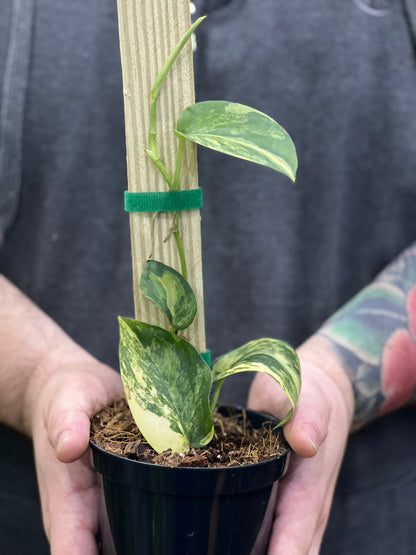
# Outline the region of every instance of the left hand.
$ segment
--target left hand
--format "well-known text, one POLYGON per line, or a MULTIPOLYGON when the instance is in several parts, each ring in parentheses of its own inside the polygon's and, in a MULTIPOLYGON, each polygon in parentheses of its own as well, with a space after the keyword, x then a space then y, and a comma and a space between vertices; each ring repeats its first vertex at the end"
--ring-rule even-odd
MULTIPOLYGON (((302 389, 294 415, 284 428, 284 434, 293 450, 287 473, 279 482, 273 527, 267 551, 268 555, 318 555, 329 516, 334 491, 350 430, 354 406, 351 384, 348 378, 322 338, 313 338, 298 350, 302 371, 302 389)), ((267 375, 258 373, 255 377, 250 392, 248 405, 253 409, 278 415, 282 399, 282 392, 276 382, 267 375)), ((267 539, 263 537, 263 546, 256 545, 253 555, 263 553, 267 539)))

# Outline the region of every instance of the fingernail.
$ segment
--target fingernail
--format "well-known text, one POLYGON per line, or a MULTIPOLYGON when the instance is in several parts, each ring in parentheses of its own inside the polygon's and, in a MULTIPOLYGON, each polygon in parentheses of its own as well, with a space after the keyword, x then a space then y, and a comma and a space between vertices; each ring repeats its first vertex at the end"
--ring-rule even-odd
POLYGON ((318 450, 318 438, 317 433, 314 427, 308 424, 303 424, 302 427, 304 436, 312 447, 316 453, 318 450))
POLYGON ((64 430, 58 437, 57 446, 56 450, 58 454, 64 449, 65 445, 72 435, 73 434, 72 430, 64 430))

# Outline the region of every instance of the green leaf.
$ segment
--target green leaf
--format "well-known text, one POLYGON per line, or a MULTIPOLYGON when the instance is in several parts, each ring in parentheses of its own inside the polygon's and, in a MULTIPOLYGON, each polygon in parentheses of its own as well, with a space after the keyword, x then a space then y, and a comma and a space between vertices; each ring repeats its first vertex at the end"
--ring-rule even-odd
POLYGON ((297 157, 294 143, 286 131, 275 121, 264 113, 244 105, 223 101, 209 101, 194 104, 183 111, 177 123, 176 134, 205 147, 269 167, 286 175, 294 181, 297 168, 297 157))
POLYGON ((197 303, 193 290, 187 281, 174 269, 160 262, 153 260, 148 260, 146 264, 140 280, 140 287, 144 295, 158 306, 165 314, 170 322, 176 330, 182 330, 190 326, 194 319, 197 311, 197 303))
POLYGON ((300 364, 296 353, 292 347, 283 341, 269 338, 264 338, 252 341, 218 358, 213 365, 213 381, 221 380, 229 376, 240 372, 249 371, 258 371, 267 373, 275 379, 286 394, 292 404, 292 408, 288 415, 281 421, 279 425, 285 424, 292 415, 299 396, 301 384, 300 364))
POLYGON ((182 338, 161 328, 130 319, 119 317, 120 333, 120 342, 119 353, 121 373, 129 405, 135 422, 150 445, 158 452, 170 449, 175 452, 186 452, 190 446, 199 447, 207 444, 213 436, 213 420, 210 412, 209 399, 211 384, 211 370, 194 347, 182 338))

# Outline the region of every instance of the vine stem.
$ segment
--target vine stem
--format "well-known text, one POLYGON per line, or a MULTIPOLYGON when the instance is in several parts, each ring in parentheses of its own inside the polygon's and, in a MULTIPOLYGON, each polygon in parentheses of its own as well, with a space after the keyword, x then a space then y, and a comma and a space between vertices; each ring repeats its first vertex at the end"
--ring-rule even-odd
POLYGON ((146 151, 152 161, 161 173, 171 189, 173 185, 173 179, 169 172, 161 160, 159 155, 156 136, 157 124, 157 100, 162 86, 169 72, 180 53, 197 27, 206 17, 200 17, 185 33, 170 54, 163 65, 157 76, 150 93, 150 118, 149 125, 148 148, 146 151))
POLYGON ((173 177, 171 188, 173 190, 180 190, 180 179, 182 167, 183 159, 183 155, 185 140, 184 136, 177 135, 178 139, 178 147, 177 151, 175 167, 175 171, 173 177))
POLYGON ((218 381, 215 388, 213 396, 211 400, 210 405, 211 414, 214 415, 214 414, 219 396, 225 378, 219 380, 218 381))
MULTIPOLYGON (((178 136, 179 140, 174 173, 172 177, 169 171, 163 163, 160 157, 157 144, 157 100, 162 86, 169 72, 178 56, 196 28, 206 18, 203 16, 198 19, 186 32, 169 55, 158 74, 150 92, 150 116, 147 154, 161 174, 171 190, 179 190, 180 186, 180 178, 183 160, 183 153, 185 138, 178 136)), ((174 235, 181 265, 181 272, 184 278, 187 279, 187 269, 183 245, 179 230, 179 225, 180 217, 177 211, 174 215, 174 235)))
POLYGON ((174 230, 173 234, 175 239, 176 244, 180 260, 181 268, 181 272, 184 279, 187 280, 188 278, 187 268, 185 255, 183 245, 182 239, 180 235, 179 228, 179 224, 180 216, 178 212, 174 212, 174 230))
MULTIPOLYGON (((186 261, 183 245, 182 239, 180 235, 180 215, 177 211, 174 215, 174 236, 180 260, 182 277, 187 280, 188 276, 186 261)), ((171 190, 179 190, 180 186, 180 180, 183 158, 183 153, 185 141, 184 137, 178 136, 178 140, 179 140, 177 153, 175 169, 171 190)))

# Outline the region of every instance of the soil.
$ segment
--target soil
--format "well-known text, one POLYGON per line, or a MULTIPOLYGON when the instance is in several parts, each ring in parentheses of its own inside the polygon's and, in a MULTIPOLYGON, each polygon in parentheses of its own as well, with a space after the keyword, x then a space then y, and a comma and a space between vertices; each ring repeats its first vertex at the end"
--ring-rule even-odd
POLYGON ((252 428, 243 410, 243 418, 238 415, 225 416, 217 412, 214 417, 214 437, 210 444, 202 448, 192 448, 186 453, 173 453, 169 450, 158 454, 144 439, 133 420, 125 399, 120 399, 110 406, 105 408, 91 419, 91 439, 100 447, 115 454, 136 460, 170 466, 199 467, 239 466, 245 464, 257 463, 282 454, 287 450, 287 445, 281 437, 273 432, 271 423, 258 429, 252 428))

